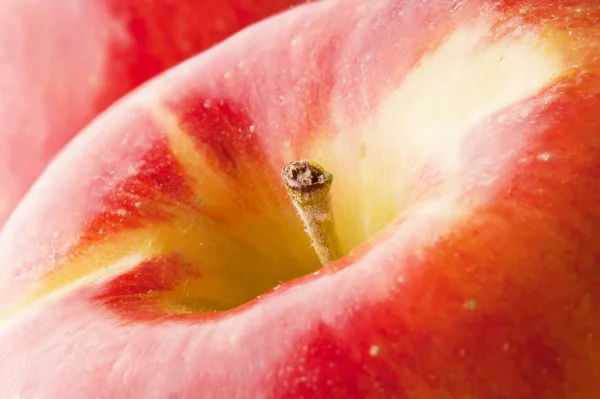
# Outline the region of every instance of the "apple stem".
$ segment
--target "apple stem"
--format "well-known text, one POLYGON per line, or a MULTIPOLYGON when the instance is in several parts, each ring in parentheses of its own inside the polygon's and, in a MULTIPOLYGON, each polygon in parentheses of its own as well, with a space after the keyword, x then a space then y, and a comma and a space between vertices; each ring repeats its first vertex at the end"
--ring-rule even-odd
POLYGON ((310 161, 302 160, 289 163, 282 169, 282 178, 286 186, 289 195, 303 222, 315 250, 322 265, 326 266, 340 257, 340 253, 331 206, 330 192, 333 176, 318 164, 310 161))

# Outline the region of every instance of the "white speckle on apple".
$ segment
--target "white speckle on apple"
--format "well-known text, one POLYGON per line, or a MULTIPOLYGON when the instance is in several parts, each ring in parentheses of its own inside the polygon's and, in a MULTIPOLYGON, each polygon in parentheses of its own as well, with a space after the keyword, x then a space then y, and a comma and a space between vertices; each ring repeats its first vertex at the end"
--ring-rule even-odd
POLYGON ((378 345, 372 345, 369 350, 370 357, 371 356, 377 356, 379 354, 380 348, 378 345))
POLYGON ((232 72, 228 71, 226 72, 225 72, 223 76, 225 80, 226 79, 230 79, 231 75, 231 73, 232 72))
POLYGON ((54 239, 55 238, 58 238, 60 235, 61 234, 57 231, 56 230, 53 234, 54 239))
POLYGON ((120 208, 119 210, 118 208, 117 214, 120 216, 125 216, 127 213, 128 212, 124 209, 120 208))
POLYGON ((252 134, 255 130, 255 126, 254 125, 250 125, 249 128, 249 130, 252 134))
POLYGON ((205 102, 204 100, 203 106, 206 110, 207 109, 211 108, 212 104, 212 101, 210 100, 206 100, 205 102))
POLYGON ((475 310, 477 309, 478 305, 477 301, 473 299, 471 299, 464 302, 463 307, 468 310, 475 310))
POLYGON ((142 204, 141 202, 135 202, 134 206, 138 209, 141 208, 142 204))
POLYGON ((398 283, 403 284, 405 282, 405 278, 402 276, 398 276, 396 280, 398 283))
POLYGON ((549 161, 551 157, 551 154, 549 153, 541 153, 536 156, 537 160, 547 162, 545 161, 549 161))

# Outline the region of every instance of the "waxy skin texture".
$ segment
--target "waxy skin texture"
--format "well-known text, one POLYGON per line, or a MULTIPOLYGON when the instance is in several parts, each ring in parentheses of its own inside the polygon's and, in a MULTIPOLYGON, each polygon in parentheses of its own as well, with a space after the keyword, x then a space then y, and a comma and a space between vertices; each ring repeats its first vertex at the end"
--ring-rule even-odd
POLYGON ((126 93, 166 69, 212 46, 250 24, 295 5, 297 0, 3 0, 0 4, 0 139, 0 227, 53 157, 91 120, 126 93))
POLYGON ((600 13, 597 1, 510 0, 333 0, 309 4, 260 23, 156 78, 91 123, 44 172, 0 234, 0 397, 207 398, 586 399, 600 397, 600 13), (279 175, 284 164, 301 158, 317 162, 332 173, 331 200, 342 258, 322 269, 279 175))

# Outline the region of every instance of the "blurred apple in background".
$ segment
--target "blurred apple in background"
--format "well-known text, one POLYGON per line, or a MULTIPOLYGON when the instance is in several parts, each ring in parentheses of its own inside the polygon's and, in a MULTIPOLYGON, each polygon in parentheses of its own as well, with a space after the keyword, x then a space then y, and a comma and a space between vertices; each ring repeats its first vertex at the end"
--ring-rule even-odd
POLYGON ((260 23, 154 79, 92 122, 47 168, 0 232, 0 398, 342 398, 459 399, 597 399, 600 395, 600 12, 597 1, 513 0, 330 0, 306 5, 260 23), (322 268, 280 178, 284 164, 302 159, 321 164, 334 176, 330 197, 341 258, 322 268))
POLYGON ((50 160, 72 137, 98 114, 124 94, 158 73, 224 39, 247 25, 291 6, 300 0, 22 0, 1 0, 0 5, 0 144, 0 228, 14 207, 50 160))

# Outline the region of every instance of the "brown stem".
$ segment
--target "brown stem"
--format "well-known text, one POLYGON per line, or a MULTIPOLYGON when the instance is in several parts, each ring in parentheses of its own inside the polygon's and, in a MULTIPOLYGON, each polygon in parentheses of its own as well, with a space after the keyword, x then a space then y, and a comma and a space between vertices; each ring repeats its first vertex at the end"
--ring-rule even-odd
POLYGON ((339 258, 340 254, 333 215, 331 208, 330 192, 333 176, 316 163, 304 160, 289 163, 282 169, 282 178, 286 186, 288 193, 304 224, 313 246, 323 267, 339 258))

